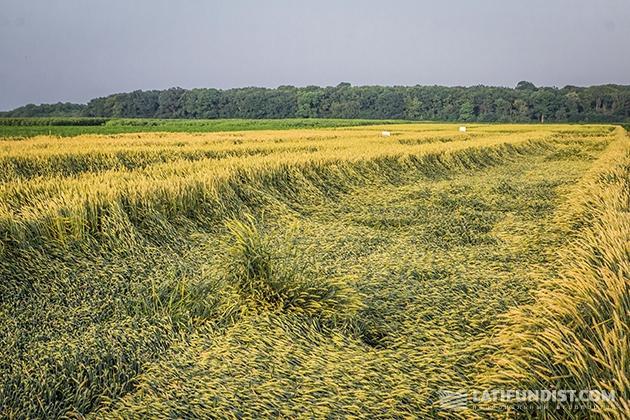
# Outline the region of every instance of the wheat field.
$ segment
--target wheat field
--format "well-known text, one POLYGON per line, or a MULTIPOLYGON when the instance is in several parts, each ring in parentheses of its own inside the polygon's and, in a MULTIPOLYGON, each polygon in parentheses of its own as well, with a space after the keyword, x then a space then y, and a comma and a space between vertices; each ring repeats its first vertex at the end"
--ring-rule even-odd
POLYGON ((611 125, 470 125, 464 134, 454 124, 402 124, 332 128, 203 133, 137 133, 0 139, 0 416, 4 418, 56 417, 135 418, 209 417, 230 418, 292 417, 625 418, 630 415, 630 143, 625 129, 611 125), (440 404, 440 391, 500 389, 595 389, 614 392, 614 400, 542 410, 532 406, 488 403, 451 411, 440 404))

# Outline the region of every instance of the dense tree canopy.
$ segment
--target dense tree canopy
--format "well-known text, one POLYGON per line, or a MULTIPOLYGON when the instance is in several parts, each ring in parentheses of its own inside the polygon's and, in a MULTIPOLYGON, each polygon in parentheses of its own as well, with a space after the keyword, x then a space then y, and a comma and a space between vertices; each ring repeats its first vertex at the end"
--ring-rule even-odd
POLYGON ((144 117, 168 118, 319 118, 408 119, 413 120, 503 122, 617 122, 630 121, 630 86, 607 85, 582 88, 571 86, 561 88, 537 87, 530 82, 522 81, 514 88, 477 86, 471 87, 415 86, 408 87, 358 86, 342 83, 335 87, 305 87, 281 86, 275 89, 251 87, 225 90, 172 88, 167 90, 138 91, 116 94, 91 100, 87 105, 68 104, 40 105, 28 105, 3 114, 14 117, 39 116, 144 117))
POLYGON ((59 117, 71 117, 80 116, 85 112, 86 106, 81 104, 63 103, 60 102, 56 104, 46 104, 38 105, 30 104, 17 108, 12 111, 2 113, 0 111, 0 117, 4 116, 15 117, 48 117, 52 116, 59 117))

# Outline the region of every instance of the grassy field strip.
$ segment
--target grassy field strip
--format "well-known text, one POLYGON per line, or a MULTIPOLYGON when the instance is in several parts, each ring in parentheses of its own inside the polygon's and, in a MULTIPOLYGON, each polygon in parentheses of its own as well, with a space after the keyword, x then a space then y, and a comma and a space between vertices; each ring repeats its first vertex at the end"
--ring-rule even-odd
MULTIPOLYGON (((145 168, 154 164, 165 163, 169 166, 176 160, 193 161, 244 155, 267 154, 284 151, 305 152, 313 152, 324 149, 329 150, 354 149, 357 144, 349 142, 338 134, 325 133, 317 135, 300 135, 289 137, 278 137, 278 133, 268 136, 262 135, 245 137, 240 134, 227 137, 223 135, 213 136, 205 135, 202 142, 197 135, 180 135, 149 141, 133 136, 112 140, 105 138, 92 139, 81 137, 50 142, 45 138, 20 142, 8 142, 0 149, 3 153, 3 176, 6 180, 55 175, 69 176, 87 172, 99 172, 107 170, 129 170, 145 168), (98 141, 98 148, 90 147, 91 142, 98 141)), ((436 142, 445 142, 470 140, 485 134, 481 132, 468 134, 457 133, 450 136, 436 136, 436 130, 414 132, 399 126, 393 126, 401 129, 400 133, 394 132, 397 141, 384 142, 378 136, 378 131, 366 131, 360 138, 363 151, 373 145, 388 146, 387 149, 397 142, 402 145, 415 146, 436 142)), ((416 152, 416 148, 400 147, 398 152, 416 152)), ((560 136, 562 131, 557 132, 553 136, 560 136)), ((530 129, 527 133, 535 131, 530 129)))
MULTIPOLYGON (((3 153, 3 177, 8 180, 15 178, 41 176, 49 176, 56 173, 67 176, 87 172, 98 172, 110 169, 130 169, 143 168, 153 164, 166 162, 171 163, 177 160, 197 160, 288 151, 315 151, 322 147, 340 149, 353 146, 338 135, 330 131, 310 131, 302 135, 286 137, 274 132, 269 135, 259 133, 255 136, 248 136, 244 133, 235 133, 215 135, 206 135, 200 140, 199 134, 155 137, 147 141, 145 137, 131 136, 119 136, 114 139, 105 137, 96 139, 99 148, 85 147, 95 140, 88 137, 69 138, 51 142, 45 137, 17 142, 6 142, 0 149, 3 153)), ((417 131, 410 136, 402 136, 400 141, 432 142, 434 131, 417 131)), ((363 146, 379 142, 378 131, 369 130, 362 138, 363 146)), ((450 137, 440 137, 452 141, 458 139, 471 139, 470 134, 450 137)))
MULTIPOLYGON (((2 159, 32 159, 30 152, 48 147, 62 157, 58 142, 67 142, 78 155, 109 156, 128 153, 151 144, 168 155, 178 142, 191 149, 271 147, 273 153, 163 162, 136 157, 135 168, 93 169, 65 172, 44 153, 21 176, 16 169, 1 188, 0 345, 6 350, 0 362, 0 416, 70 416, 118 417, 193 416, 446 416, 437 402, 438 389, 472 388, 494 382, 528 386, 518 364, 506 371, 519 373, 506 379, 491 372, 495 362, 514 350, 509 346, 512 314, 524 305, 540 306, 537 290, 566 271, 555 256, 572 242, 586 221, 604 213, 612 195, 596 193, 598 185, 618 185, 628 167, 618 163, 628 143, 623 129, 603 126, 477 126, 461 137, 455 125, 388 126, 392 137, 380 137, 380 127, 306 131, 215 134, 156 136, 48 138, 3 143, 2 159), (282 150, 286 147, 317 147, 317 151, 282 150), (614 163, 615 175, 600 175, 614 163), (20 155, 18 143, 30 148, 20 155)), ((627 186, 617 189, 614 210, 622 213, 627 186)), ((612 350, 609 360, 619 362, 623 347, 594 344, 612 350)), ((622 226, 615 231, 618 244, 628 243, 622 226)), ((587 251, 611 244, 594 239, 587 251)), ((623 378, 617 374, 613 387, 624 388, 623 378)), ((537 363, 539 353, 518 358, 537 363)), ((621 413, 621 406, 607 408, 610 415, 621 413)), ((600 331, 590 332, 595 344, 600 331)), ((536 340, 529 330, 523 337, 536 340)), ((612 253, 615 262, 624 256, 612 253)))
MULTIPOLYGON (((12 232, 9 236, 19 236, 22 231, 27 236, 43 234, 61 241, 82 236, 87 232, 98 231, 98 214, 112 208, 134 213, 143 208, 163 213, 169 217, 202 209, 205 214, 230 206, 225 197, 238 196, 239 180, 245 178, 251 185, 270 178, 279 178, 279 183, 289 173, 303 170, 315 172, 337 165, 343 167, 352 162, 366 162, 377 159, 402 159, 404 167, 406 157, 422 157, 439 165, 461 156, 460 165, 465 168, 467 158, 474 165, 475 154, 487 147, 505 144, 508 148, 533 140, 531 135, 509 137, 502 135, 471 141, 423 144, 411 146, 389 142, 366 131, 354 133, 358 136, 340 140, 344 148, 329 147, 308 154, 288 152, 262 156, 193 161, 180 160, 176 163, 152 165, 137 171, 107 171, 60 178, 55 176, 38 178, 25 182, 19 178, 13 182, 7 182, 0 186, 0 224, 5 232, 12 232), (370 136, 379 147, 364 140, 370 136), (471 156, 456 153, 470 149, 471 156), (40 203, 46 203, 42 209, 40 203)), ((549 131, 540 130, 540 138, 549 135, 549 131)), ((298 138, 304 133, 290 132, 298 138)))
MULTIPOLYGON (((526 387, 532 389, 542 389, 552 382, 559 389, 594 389, 615 390, 617 399, 611 404, 600 404, 594 411, 598 417, 625 419, 630 413, 630 378, 627 358, 630 353, 630 204, 630 141, 620 139, 611 145, 604 156, 591 169, 575 192, 560 221, 566 232, 580 228, 572 241, 560 254, 561 263, 558 275, 545 280, 537 291, 535 301, 530 305, 515 308, 504 316, 495 336, 489 341, 492 351, 477 379, 478 387, 526 387)), ((551 416, 561 418, 569 413, 559 413, 551 416)))
POLYGON ((135 133, 150 132, 158 135, 166 133, 204 133, 234 131, 251 131, 309 129, 377 125, 392 123, 401 124, 414 122, 398 120, 334 119, 321 118, 313 119, 296 118, 292 119, 159 119, 133 118, 128 119, 112 118, 61 118, 0 118, 0 138, 25 139, 37 136, 51 136, 68 137, 81 136, 86 134, 103 135, 122 135, 126 133, 135 133))

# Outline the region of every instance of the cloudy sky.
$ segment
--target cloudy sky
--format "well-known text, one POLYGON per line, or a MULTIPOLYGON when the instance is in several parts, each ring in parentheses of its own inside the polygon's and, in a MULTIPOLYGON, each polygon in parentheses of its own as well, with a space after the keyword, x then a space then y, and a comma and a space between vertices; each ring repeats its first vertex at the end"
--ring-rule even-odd
POLYGON ((319 0, 315 1, 279 0, 0 0, 0 111, 28 103, 79 102, 116 92, 177 87, 213 87, 335 85, 343 81, 358 85, 378 84, 387 85, 497 85, 512 86, 524 79, 539 85, 559 86, 613 83, 630 84, 630 0, 539 0, 517 1, 495 0, 319 0))

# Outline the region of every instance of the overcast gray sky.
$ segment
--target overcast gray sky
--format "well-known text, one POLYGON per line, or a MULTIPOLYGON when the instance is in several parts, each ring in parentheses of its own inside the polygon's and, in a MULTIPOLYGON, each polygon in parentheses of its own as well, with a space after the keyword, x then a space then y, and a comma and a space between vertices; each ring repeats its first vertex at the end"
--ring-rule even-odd
POLYGON ((28 103, 81 102, 111 93, 141 89, 212 87, 335 85, 344 80, 355 85, 375 84, 392 85, 497 85, 512 86, 524 79, 539 85, 559 86, 613 83, 630 84, 630 0, 388 0, 314 0, 307 2, 292 0, 107 0, 0 0, 0 111, 28 103))

